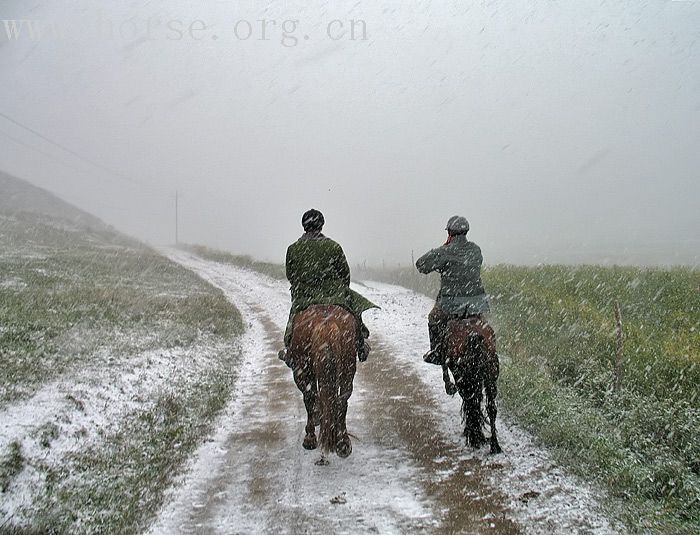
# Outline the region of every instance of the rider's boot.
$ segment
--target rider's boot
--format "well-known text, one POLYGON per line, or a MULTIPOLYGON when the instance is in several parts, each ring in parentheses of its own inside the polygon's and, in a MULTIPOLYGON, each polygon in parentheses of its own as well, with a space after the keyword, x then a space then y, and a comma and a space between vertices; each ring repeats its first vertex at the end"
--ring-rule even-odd
POLYGON ((423 356, 423 360, 427 363, 443 366, 446 365, 444 353, 442 346, 442 344, 436 344, 423 356))
POLYGON ((357 347, 358 360, 361 362, 365 362, 367 360, 371 347, 369 343, 365 339, 369 337, 369 331, 362 321, 360 321, 359 326, 357 340, 358 340, 357 347))
POLYGON ((435 318, 436 315, 434 310, 429 317, 428 325, 430 344, 431 349, 423 356, 423 360, 427 363, 439 365, 444 365, 444 358, 441 341, 444 336, 442 323, 435 318))
POLYGON ((361 362, 365 362, 367 359, 371 348, 370 344, 366 341, 364 341, 358 349, 358 360, 361 362))
POLYGON ((287 366, 291 368, 291 364, 290 361, 288 348, 284 348, 278 352, 278 358, 284 362, 287 366))
POLYGON ((287 366, 291 368, 291 365, 289 351, 289 346, 291 342, 293 332, 294 314, 293 309, 291 309, 289 317, 288 322, 286 326, 283 341, 284 339, 284 348, 278 352, 278 358, 284 362, 287 366))
POLYGON ((444 359, 440 353, 437 349, 432 349, 426 353, 423 357, 424 362, 432 364, 440 365, 444 365, 444 359))

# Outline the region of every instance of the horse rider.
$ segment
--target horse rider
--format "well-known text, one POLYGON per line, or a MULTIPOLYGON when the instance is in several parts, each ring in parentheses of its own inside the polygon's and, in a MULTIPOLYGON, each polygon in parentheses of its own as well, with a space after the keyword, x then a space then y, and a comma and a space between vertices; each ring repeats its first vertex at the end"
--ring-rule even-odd
POLYGON ((430 351, 423 356, 424 361, 432 364, 445 365, 445 339, 449 320, 475 316, 485 323, 482 314, 489 312, 489 303, 481 279, 482 253, 478 245, 467 240, 467 233, 470 228, 467 219, 461 216, 454 216, 448 219, 446 228, 448 235, 446 243, 440 247, 431 250, 416 260, 416 267, 420 273, 427 274, 435 271, 441 274, 441 285, 434 307, 428 316, 428 326, 430 342, 430 351))
POLYGON ((289 318, 284 337, 285 348, 279 352, 279 357, 291 368, 291 361, 288 350, 292 337, 295 315, 311 305, 324 304, 340 305, 350 311, 356 317, 357 331, 357 353, 359 361, 366 361, 371 347, 365 340, 369 335, 369 331, 362 321, 361 313, 377 306, 350 288, 350 272, 348 263, 342 248, 338 243, 321 233, 325 220, 323 214, 314 208, 304 213, 301 220, 304 233, 299 239, 288 247, 286 257, 286 275, 289 282, 292 302, 289 318))

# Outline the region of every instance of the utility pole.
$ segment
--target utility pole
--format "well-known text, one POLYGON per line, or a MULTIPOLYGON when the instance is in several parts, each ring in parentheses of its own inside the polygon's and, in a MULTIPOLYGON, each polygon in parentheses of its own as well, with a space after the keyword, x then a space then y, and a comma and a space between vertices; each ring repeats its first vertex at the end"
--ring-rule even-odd
POLYGON ((179 242, 178 229, 178 192, 176 189, 175 198, 175 242, 176 246, 179 242))
POLYGON ((417 275, 415 266, 414 251, 412 248, 411 253, 411 264, 409 267, 409 271, 411 275, 411 278, 414 282, 417 278, 416 274, 417 275))

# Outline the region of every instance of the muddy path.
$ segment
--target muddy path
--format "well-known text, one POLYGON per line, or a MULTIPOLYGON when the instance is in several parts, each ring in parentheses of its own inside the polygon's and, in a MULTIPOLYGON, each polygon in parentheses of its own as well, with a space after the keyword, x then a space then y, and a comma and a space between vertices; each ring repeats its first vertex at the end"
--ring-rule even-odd
MULTIPOLYGON (((518 526, 507 517, 504 497, 484 480, 484 470, 498 469, 496 464, 486 468, 478 458, 464 458, 465 445, 459 440, 455 443, 454 437, 447 439, 439 432, 440 424, 435 416, 444 412, 445 407, 426 394, 423 382, 413 371, 397 363, 386 344, 375 340, 371 357, 361 368, 358 374, 363 378, 368 389, 368 402, 363 409, 372 426, 374 440, 383 448, 407 448, 411 456, 421 469, 420 476, 424 490, 434 501, 440 520, 434 533, 478 533, 483 532, 518 533, 518 526)), ((454 412, 454 419, 460 419, 459 413, 454 412)))
MULTIPOLYGON (((347 460, 332 456, 330 466, 315 466, 320 453, 301 448, 306 417, 301 394, 293 383, 291 371, 277 357, 289 304, 286 285, 245 270, 205 261, 182 252, 170 252, 171 257, 194 270, 225 293, 241 311, 248 330, 241 343, 240 373, 234 396, 214 436, 202 446, 152 528, 152 532, 209 533, 504 533, 532 532, 532 525, 523 524, 523 511, 514 508, 514 498, 495 483, 513 470, 507 461, 487 460, 487 453, 467 450, 460 434, 459 403, 436 391, 401 350, 395 333, 379 326, 372 335, 373 349, 368 362, 359 364, 348 412, 348 429, 353 438, 353 453, 347 460)), ((553 527, 544 508, 537 513, 548 522, 540 532, 550 532, 550 528, 571 525, 570 520, 553 527)))

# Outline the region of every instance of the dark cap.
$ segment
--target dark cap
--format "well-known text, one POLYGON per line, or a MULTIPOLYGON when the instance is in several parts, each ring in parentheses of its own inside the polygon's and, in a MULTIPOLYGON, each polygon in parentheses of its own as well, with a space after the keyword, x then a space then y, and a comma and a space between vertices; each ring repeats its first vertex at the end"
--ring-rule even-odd
POLYGON ((319 210, 311 209, 303 214, 301 223, 303 227, 306 232, 320 231, 323 227, 325 220, 323 214, 319 210))

